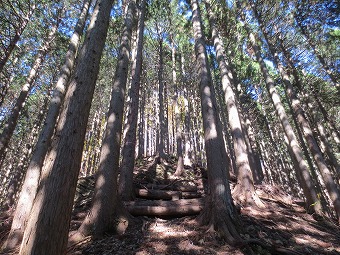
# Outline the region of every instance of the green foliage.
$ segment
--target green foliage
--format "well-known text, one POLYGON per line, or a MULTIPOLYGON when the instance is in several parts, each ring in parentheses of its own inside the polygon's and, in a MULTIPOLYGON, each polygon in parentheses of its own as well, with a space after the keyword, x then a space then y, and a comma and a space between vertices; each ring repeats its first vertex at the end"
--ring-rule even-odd
POLYGON ((332 29, 329 33, 329 35, 333 40, 340 41, 340 29, 332 29))

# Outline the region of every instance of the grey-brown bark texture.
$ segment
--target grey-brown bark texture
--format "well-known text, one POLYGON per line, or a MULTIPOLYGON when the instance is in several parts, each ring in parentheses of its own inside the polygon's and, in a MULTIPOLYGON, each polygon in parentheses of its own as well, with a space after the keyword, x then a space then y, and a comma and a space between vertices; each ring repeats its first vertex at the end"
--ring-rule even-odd
POLYGON ((99 70, 99 64, 107 33, 111 8, 113 4, 113 0, 99 0, 97 3, 93 13, 86 38, 78 59, 78 64, 66 94, 65 99, 58 123, 55 137, 50 150, 47 156, 43 170, 39 188, 24 235, 23 241, 20 250, 21 255, 25 254, 46 255, 44 254, 57 255, 66 253, 67 240, 73 202, 80 166, 88 117, 96 81, 99 70))
MULTIPOLYGON (((32 67, 27 78, 26 79, 25 83, 22 88, 14 106, 8 119, 0 136, 0 159, 2 159, 14 132, 19 118, 20 112, 24 106, 26 100, 41 67, 46 55, 51 49, 51 44, 55 37, 59 24, 59 17, 56 17, 56 21, 53 25, 47 37, 39 49, 32 67)), ((60 15, 60 10, 58 12, 60 15)))
POLYGON ((163 40, 162 36, 161 31, 160 32, 156 23, 157 34, 158 33, 159 33, 158 37, 158 53, 159 57, 158 70, 157 76, 158 88, 159 94, 158 92, 159 108, 159 126, 158 153, 161 159, 165 159, 165 154, 164 150, 165 145, 164 144, 166 132, 165 128, 165 118, 164 114, 165 110, 164 97, 164 76, 163 45, 163 40))
MULTIPOLYGON (((11 6, 11 7, 16 15, 15 14, 16 17, 15 18, 19 20, 20 24, 15 25, 15 33, 13 37, 14 38, 10 38, 9 43, 5 49, 2 56, 0 58, 0 73, 2 72, 4 67, 15 47, 30 20, 35 10, 36 6, 36 5, 35 1, 33 1, 28 10, 26 14, 27 15, 21 15, 14 10, 15 6, 11 6)), ((10 17, 10 18, 14 18, 15 17, 10 17)))
POLYGON ((203 36, 201 16, 199 6, 197 0, 191 0, 192 11, 193 13, 192 20, 195 42, 195 49, 199 80, 199 87, 201 103, 201 109, 203 121, 204 136, 208 173, 208 178, 210 193, 206 204, 200 217, 204 223, 210 224, 230 243, 240 242, 240 238, 235 226, 237 216, 235 212, 233 203, 227 174, 228 170, 225 149, 223 141, 221 128, 216 110, 216 102, 212 87, 212 82, 205 45, 205 41, 203 36))
MULTIPOLYGON (((180 176, 183 174, 184 170, 183 146, 181 118, 181 109, 179 99, 179 93, 177 83, 176 61, 176 49, 174 41, 171 42, 172 62, 172 77, 173 85, 175 89, 175 93, 174 106, 175 116, 173 116, 173 120, 174 120, 176 124, 176 128, 173 124, 174 131, 173 129, 173 134, 175 134, 176 144, 176 152, 178 159, 175 173, 173 174, 176 176, 180 176)), ((171 37, 173 41, 173 34, 171 37)))
POLYGON ((253 6, 255 16, 258 20, 262 31, 268 44, 269 49, 271 53, 274 57, 274 61, 277 66, 282 79, 286 87, 286 92, 290 100, 291 105, 296 119, 302 131, 310 152, 311 153, 316 164, 322 177, 326 187, 329 195, 333 203, 334 208, 336 213, 340 218, 340 193, 333 179, 331 172, 326 163, 322 153, 320 150, 317 142, 313 135, 312 129, 309 123, 306 118, 299 99, 296 94, 287 74, 284 69, 283 66, 278 57, 278 54, 269 40, 268 35, 265 29, 264 29, 262 21, 257 12, 253 6))
POLYGON ((233 89, 234 84, 232 84, 233 80, 233 76, 226 61, 223 44, 219 37, 217 29, 215 25, 214 14, 210 6, 210 1, 206 1, 208 9, 208 15, 213 42, 216 53, 216 57, 221 74, 222 86, 225 101, 228 113, 228 121, 233 139, 233 147, 235 155, 237 179, 237 184, 233 192, 235 198, 240 204, 249 205, 256 205, 261 207, 263 206, 255 191, 253 177, 248 158, 247 148, 244 137, 240 118, 237 107, 236 98, 233 89))
POLYGON ((121 215, 123 207, 118 196, 118 185, 117 180, 119 169, 119 162, 124 102, 127 79, 132 31, 136 8, 134 1, 129 1, 122 34, 119 57, 113 81, 111 99, 108 114, 107 124, 102 143, 99 165, 97 173, 95 188, 95 193, 93 199, 92 205, 84 221, 73 238, 72 242, 78 238, 92 234, 96 236, 101 236, 106 232, 119 231, 117 228, 117 222, 122 220, 121 215))
MULTIPOLYGON (((255 37, 251 32, 247 24, 245 24, 245 28, 247 31, 251 45, 255 53, 257 61, 260 65, 261 71, 263 76, 265 80, 266 87, 270 96, 272 102, 282 126, 286 136, 288 140, 288 149, 292 155, 292 159, 296 166, 295 168, 297 177, 303 190, 304 194, 306 198, 307 206, 306 205, 308 211, 314 211, 321 214, 321 208, 319 200, 318 200, 314 184, 307 165, 303 157, 302 151, 299 145, 296 137, 293 130, 292 126, 290 125, 288 115, 287 115, 282 103, 280 97, 275 88, 274 81, 270 76, 264 61, 262 57, 260 49, 257 44, 255 37)), ((242 18, 245 21, 244 15, 242 18)))
POLYGON ((25 229, 25 225, 32 207, 34 198, 37 190, 42 166, 49 146, 62 102, 64 97, 66 84, 68 81, 72 70, 74 66, 75 58, 81 36, 84 29, 86 19, 91 0, 85 0, 83 6, 79 19, 76 25, 74 33, 71 38, 69 47, 66 56, 65 62, 61 69, 61 73, 56 86, 43 127, 30 161, 21 190, 13 218, 11 229, 6 242, 3 248, 7 249, 11 249, 18 245, 22 239, 23 234, 25 229))
POLYGON ((143 46, 144 21, 145 17, 145 0, 143 0, 141 6, 141 10, 138 28, 137 49, 136 58, 132 65, 131 74, 131 87, 129 92, 130 96, 130 105, 129 110, 127 114, 127 119, 125 140, 123 145, 122 152, 122 158, 120 175, 119 184, 119 192, 123 200, 130 200, 134 198, 133 179, 133 173, 135 161, 136 135, 138 115, 138 108, 140 88, 142 65, 143 58, 142 54, 143 46))

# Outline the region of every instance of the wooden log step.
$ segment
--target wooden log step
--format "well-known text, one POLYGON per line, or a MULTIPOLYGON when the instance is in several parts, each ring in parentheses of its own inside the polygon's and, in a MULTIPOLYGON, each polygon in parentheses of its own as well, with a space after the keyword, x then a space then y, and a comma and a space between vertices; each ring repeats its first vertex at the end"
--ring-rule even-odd
POLYGON ((171 200, 176 200, 184 198, 197 198, 201 197, 201 194, 196 192, 187 192, 175 191, 165 190, 145 189, 137 189, 136 188, 135 193, 137 197, 152 199, 171 200))
POLYGON ((167 184, 169 185, 161 184, 147 184, 147 186, 145 186, 149 189, 162 190, 171 190, 178 191, 189 192, 193 192, 197 191, 197 186, 181 184, 176 183, 174 184, 167 184))
POLYGON ((202 209, 204 205, 203 198, 198 198, 194 199, 184 199, 173 201, 148 200, 140 200, 135 201, 125 202, 124 203, 129 212, 133 215, 140 216, 142 215, 147 216, 174 216, 178 217, 182 216, 198 214, 202 209))
POLYGON ((179 191, 158 190, 148 189, 137 189, 136 188, 135 193, 137 197, 152 199, 171 200, 177 200, 181 198, 181 192, 179 191))

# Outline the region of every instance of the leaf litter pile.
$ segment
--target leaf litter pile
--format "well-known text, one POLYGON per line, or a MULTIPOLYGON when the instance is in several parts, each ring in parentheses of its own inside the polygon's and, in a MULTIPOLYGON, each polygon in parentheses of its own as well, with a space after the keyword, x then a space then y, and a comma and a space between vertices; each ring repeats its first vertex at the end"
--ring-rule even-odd
MULTIPOLYGON (((198 254, 217 255, 238 254, 259 254, 268 255, 273 254, 302 255, 306 254, 315 255, 321 254, 334 255, 340 254, 340 228, 334 220, 326 218, 315 219, 312 215, 307 214, 299 199, 291 197, 279 188, 268 185, 256 185, 256 191, 266 206, 266 209, 246 208, 240 208, 241 236, 246 240, 256 240, 249 248, 239 247, 233 247, 224 242, 217 234, 202 226, 196 221, 196 217, 202 205, 206 191, 206 173, 204 169, 199 167, 186 169, 184 176, 175 178, 172 174, 176 168, 176 160, 172 158, 165 162, 149 159, 144 159, 137 162, 135 169, 136 200, 132 203, 126 203, 127 208, 135 217, 135 221, 129 225, 124 234, 117 235, 109 234, 100 239, 94 240, 90 237, 68 248, 67 254, 82 254, 86 255, 95 254, 107 255, 111 254, 120 255, 144 255, 167 254, 171 255, 198 254), (152 209, 145 215, 145 206, 152 209), (180 203, 181 206, 174 210, 175 203, 180 203), (188 205, 195 210, 187 210, 188 205)), ((82 222, 91 203, 94 187, 94 177, 82 177, 78 183, 70 231, 76 230, 82 222)), ((10 229, 11 217, 9 211, 1 214, 0 238, 1 245, 10 229)))

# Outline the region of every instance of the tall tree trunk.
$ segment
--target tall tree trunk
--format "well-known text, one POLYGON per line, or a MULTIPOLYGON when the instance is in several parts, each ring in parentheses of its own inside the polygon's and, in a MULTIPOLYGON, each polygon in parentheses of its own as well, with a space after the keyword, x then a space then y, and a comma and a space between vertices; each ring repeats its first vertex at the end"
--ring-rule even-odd
POLYGON ((174 107, 175 117, 172 121, 176 123, 175 133, 176 143, 176 153, 178 158, 177 163, 176 170, 174 174, 176 176, 180 176, 183 174, 184 170, 183 146, 182 138, 181 119, 181 111, 182 107, 180 107, 179 96, 178 88, 177 83, 176 57, 176 50, 174 41, 172 40, 171 44, 172 60, 172 80, 175 91, 174 107))
MULTIPOLYGON (((224 94, 221 86, 216 86, 216 94, 218 101, 217 101, 221 106, 222 110, 219 110, 221 118, 223 134, 224 135, 226 151, 228 155, 229 161, 229 176, 235 174, 236 165, 233 146, 232 145, 232 138, 230 134, 230 130, 227 119, 227 113, 225 110, 226 106, 225 102, 223 98, 224 94)), ((217 69, 214 69, 214 75, 215 79, 220 79, 220 77, 217 73, 217 69)), ((221 83, 215 82, 219 85, 221 83)))
POLYGON ((233 139, 233 146, 235 154, 237 178, 237 183, 233 191, 234 197, 241 205, 256 205, 260 207, 264 207, 255 191, 252 171, 249 163, 246 144, 236 103, 236 99, 232 87, 232 80, 228 77, 232 77, 232 73, 231 73, 225 58, 224 48, 215 25, 214 14, 210 7, 210 2, 206 4, 208 11, 208 15, 214 46, 216 53, 216 57, 218 64, 220 70, 223 90, 228 113, 228 121, 233 139))
POLYGON ((181 121, 181 110, 178 103, 178 97, 176 100, 175 108, 175 112, 176 132, 176 142, 177 156, 178 158, 177 163, 176 170, 174 174, 175 176, 179 176, 183 175, 184 171, 184 167, 183 148, 182 138, 181 121))
MULTIPOLYGON (((300 29, 301 32, 306 39, 314 54, 317 58, 321 64, 323 68, 329 76, 331 80, 334 84, 338 90, 339 93, 340 91, 340 84, 336 77, 326 62, 324 58, 321 54, 317 46, 312 39, 308 31, 306 31, 306 26, 303 25, 302 20, 303 15, 299 6, 299 4, 297 4, 297 10, 294 14, 295 19, 297 24, 300 29)), ((302 1, 304 5, 306 1, 302 1)))
POLYGON ((212 89, 212 82, 203 34, 201 16, 199 6, 197 0, 191 0, 192 12, 193 13, 192 20, 195 42, 195 48, 198 70, 200 98, 201 98, 201 107, 207 163, 210 192, 207 202, 200 216, 203 223, 211 224, 228 242, 234 244, 241 239, 236 229, 235 224, 237 221, 237 216, 232 199, 228 178, 228 168, 223 140, 221 127, 216 110, 216 101, 212 89))
POLYGON ((331 130, 333 138, 333 139, 337 145, 338 149, 340 150, 340 131, 339 127, 338 129, 333 119, 329 117, 329 115, 323 105, 316 91, 313 90, 312 92, 315 100, 318 106, 318 107, 322 114, 324 118, 327 122, 330 130, 331 130))
POLYGON ((65 62, 61 69, 61 73, 57 82, 55 89, 44 124, 44 126, 41 132, 26 173, 24 181, 14 215, 10 232, 4 245, 3 248, 8 249, 13 249, 21 242, 27 220, 32 207, 34 198, 37 190, 42 166, 49 147, 59 112, 64 96, 67 83, 74 66, 75 58, 78 47, 79 46, 80 38, 84 29, 86 19, 91 0, 85 0, 83 6, 80 16, 75 28, 74 34, 72 35, 71 40, 66 56, 65 62))
POLYGON ((142 99, 140 103, 139 112, 140 120, 138 126, 138 158, 141 158, 146 156, 146 152, 145 154, 146 148, 147 136, 144 136, 146 125, 146 116, 145 111, 146 101, 146 92, 144 88, 142 91, 142 99))
POLYGON ((290 103, 294 113, 296 119, 303 133, 303 135, 307 143, 309 149, 323 179, 329 195, 333 203, 334 208, 339 218, 340 216, 340 193, 333 179, 331 172, 326 163, 322 153, 320 150, 316 140, 313 135, 312 130, 306 118, 299 99, 296 94, 287 74, 284 69, 282 64, 279 59, 278 54, 269 40, 268 35, 266 31, 263 26, 262 20, 259 16, 254 6, 253 5, 253 10, 256 18, 257 18, 268 45, 270 51, 274 58, 274 61, 278 69, 286 88, 286 92, 289 98, 290 103))
MULTIPOLYGON (((338 128, 337 128, 335 123, 333 119, 329 117, 328 113, 327 112, 319 98, 316 90, 312 88, 312 93, 315 100, 322 115, 323 115, 324 119, 329 126, 332 131, 332 134, 335 142, 339 145, 338 147, 340 150, 340 133, 338 128)), ((289 65, 292 69, 292 71, 294 79, 295 84, 297 85, 299 89, 303 90, 302 82, 299 75, 298 71, 295 66, 292 59, 290 52, 284 47, 284 43, 282 38, 283 37, 279 35, 278 37, 281 49, 289 65)))
POLYGON ((57 126, 55 138, 52 144, 51 149, 46 158, 42 173, 41 180, 28 223, 24 235, 20 250, 20 255, 28 254, 43 255, 48 254, 53 255, 57 255, 66 253, 66 249, 68 236, 68 231, 78 175, 79 173, 88 117, 95 86, 99 70, 100 59, 105 42, 110 18, 110 12, 113 4, 113 0, 99 0, 96 5, 89 26, 87 35, 79 55, 77 67, 66 94, 63 106, 57 126))
MULTIPOLYGON (((11 208, 15 204, 17 195, 18 189, 21 185, 21 181, 24 176, 25 172, 32 149, 33 148, 26 143, 31 141, 33 144, 37 137, 38 131, 40 128, 44 117, 46 112, 48 97, 45 97, 43 106, 36 119, 27 140, 22 140, 26 137, 23 135, 21 140, 22 146, 17 146, 23 149, 17 154, 21 156, 16 156, 16 164, 13 170, 12 177, 8 184, 7 193, 5 204, 2 208, 4 210, 11 208)), ((2 248, 2 252, 8 252, 10 251, 2 248)), ((7 186, 7 183, 3 186, 7 186)))
POLYGON ((46 39, 39 50, 33 65, 17 99, 15 104, 0 136, 0 158, 3 158, 4 153, 7 148, 16 127, 19 118, 20 112, 24 106, 26 100, 28 96, 34 82, 41 67, 45 57, 47 53, 51 50, 50 46, 55 37, 58 27, 59 23, 58 18, 60 17, 56 17, 57 21, 52 27, 46 39))
POLYGON ((191 145, 189 133, 190 131, 190 124, 189 103, 189 99, 188 101, 189 95, 188 91, 185 87, 184 85, 186 82, 186 78, 185 80, 186 75, 185 70, 185 61, 183 53, 181 55, 181 78, 184 89, 184 94, 183 92, 184 100, 184 116, 185 114, 184 121, 184 165, 192 166, 192 160, 191 145))
MULTIPOLYGON (((38 137, 38 133, 41 127, 44 117, 46 114, 48 103, 48 96, 46 96, 43 104, 34 122, 34 124, 27 138, 23 133, 21 141, 22 145, 17 147, 23 148, 18 154, 15 158, 16 164, 13 170, 15 171, 14 176, 8 185, 9 187, 7 192, 8 194, 5 207, 2 209, 7 209, 13 206, 17 199, 16 199, 19 187, 21 188, 22 179, 25 175, 25 171, 28 165, 32 150, 32 148, 29 143, 35 144, 34 143, 38 137)), ((9 252, 9 249, 2 247, 2 252, 9 252)))
POLYGON ((296 172, 304 193, 306 197, 307 207, 306 209, 310 212, 314 211, 320 214, 321 212, 321 207, 317 197, 313 181, 311 177, 306 163, 302 156, 302 152, 295 135, 292 127, 289 123, 287 114, 281 102, 280 96, 276 91, 274 84, 274 82, 270 76, 261 54, 260 50, 257 45, 255 39, 254 35, 247 28, 249 35, 249 39, 255 52, 256 58, 259 63, 261 68, 262 74, 265 80, 266 86, 274 107, 279 118, 284 131, 287 137, 289 142, 288 144, 289 148, 288 149, 292 152, 294 159, 298 164, 298 168, 295 168, 296 172))
MULTIPOLYGON (((17 25, 14 37, 10 39, 8 47, 6 48, 3 56, 1 56, 0 61, 0 73, 2 72, 5 65, 10 56, 14 49, 21 36, 24 31, 34 12, 36 7, 36 5, 35 1, 33 1, 31 6, 30 4, 29 9, 27 13, 24 17, 19 14, 17 14, 17 18, 20 19, 20 24, 17 25)), ((9 3, 12 1, 8 1, 9 3)))
MULTIPOLYGON (((290 125, 288 117, 285 110, 283 106, 279 95, 276 91, 275 87, 274 82, 270 76, 263 59, 259 48, 256 42, 255 37, 251 32, 249 28, 246 23, 245 27, 247 31, 251 45, 255 53, 257 61, 260 65, 261 71, 265 81, 267 89, 278 117, 280 121, 288 140, 288 150, 292 153, 293 159, 299 167, 295 168, 298 179, 305 195, 307 204, 306 209, 310 212, 316 212, 321 214, 322 210, 318 199, 312 177, 309 172, 308 166, 303 158, 303 154, 293 130, 292 126, 290 125)), ((243 21, 246 19, 242 16, 243 21)))
POLYGON ((135 161, 136 135, 138 115, 138 110, 141 76, 143 56, 142 54, 143 50, 143 36, 144 30, 145 8, 145 0, 143 0, 141 4, 141 10, 139 23, 138 28, 137 49, 136 58, 132 65, 131 74, 132 77, 131 82, 131 87, 129 92, 130 102, 129 112, 127 114, 127 123, 125 133, 126 131, 125 139, 122 150, 122 159, 120 171, 119 186, 119 193, 123 200, 134 200, 135 192, 133 186, 133 173, 135 161))
POLYGON ((158 92, 159 108, 159 128, 158 149, 158 154, 161 159, 165 159, 164 144, 166 132, 165 128, 164 103, 164 77, 163 71, 164 73, 163 52, 163 42, 162 35, 157 35, 159 36, 158 41, 158 53, 159 57, 158 70, 158 74, 157 78, 159 93, 158 92))
POLYGON ((322 124, 318 122, 317 124, 316 122, 317 130, 319 135, 320 141, 321 139, 321 144, 325 151, 331 163, 335 170, 335 175, 337 176, 338 182, 340 185, 339 179, 340 181, 340 166, 330 144, 329 143, 326 137, 327 137, 326 134, 325 130, 322 124))
POLYGON ((72 243, 83 237, 92 234, 96 236, 102 236, 105 232, 119 231, 120 226, 116 221, 124 221, 125 212, 118 195, 118 185, 117 180, 119 169, 119 162, 123 115, 125 93, 126 89, 132 31, 136 8, 134 1, 129 1, 124 24, 120 48, 120 52, 114 77, 110 105, 108 112, 107 124, 102 143, 100 159, 96 179, 94 196, 92 201, 92 205, 87 215, 82 224, 79 228, 77 233, 71 239, 72 243))

